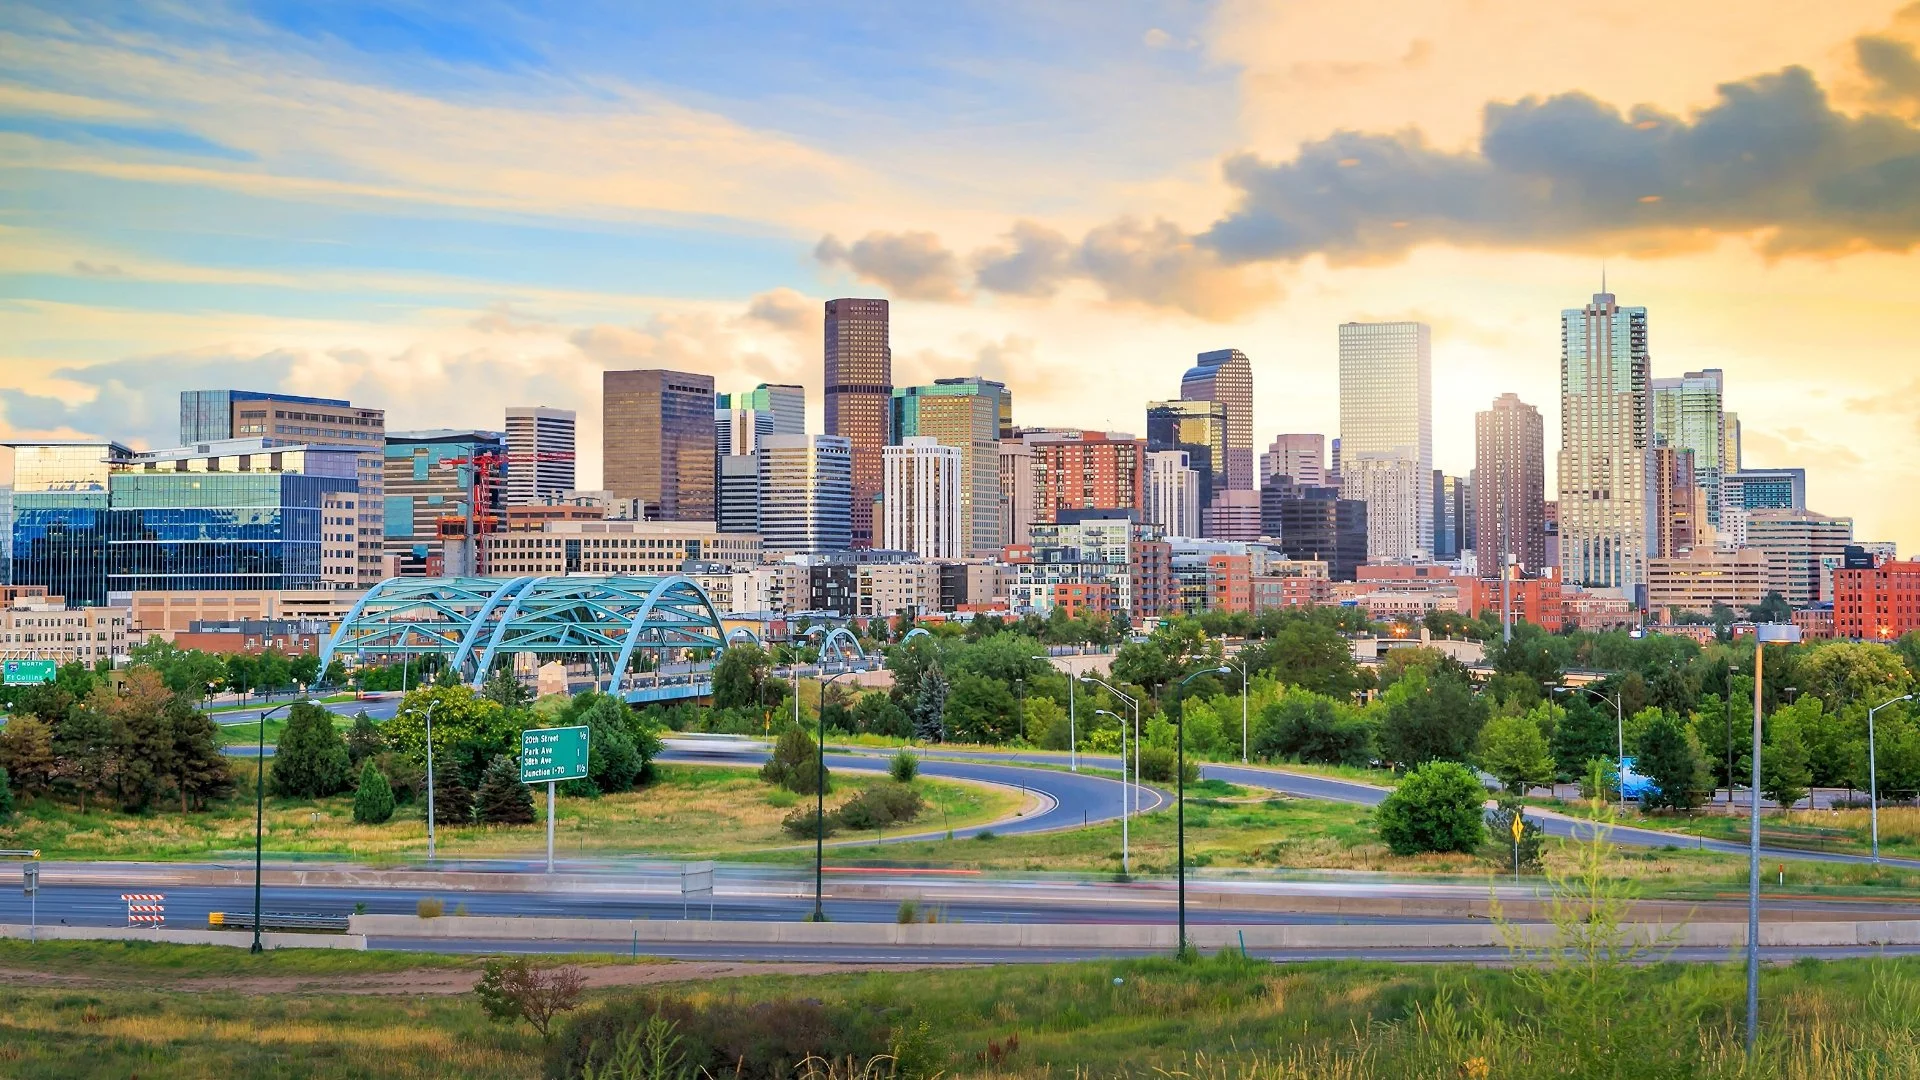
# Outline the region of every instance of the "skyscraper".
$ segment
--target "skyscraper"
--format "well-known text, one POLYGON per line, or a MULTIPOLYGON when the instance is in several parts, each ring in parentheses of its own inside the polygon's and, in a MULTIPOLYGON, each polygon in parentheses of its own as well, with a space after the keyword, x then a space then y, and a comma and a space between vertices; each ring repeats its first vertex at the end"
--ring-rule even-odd
MULTIPOLYGON (((1645 562, 1653 548, 1651 375, 1645 307, 1619 307, 1614 294, 1601 292, 1586 307, 1562 311, 1562 442, 1558 460, 1559 546, 1564 579, 1572 584, 1630 592, 1645 581, 1645 562)), ((1483 533, 1493 526, 1483 518, 1483 533)))
POLYGON ((715 446, 713 378, 708 375, 655 369, 603 372, 603 487, 621 499, 641 499, 646 517, 657 520, 710 521, 715 520, 715 446))
POLYGON ((1203 512, 1218 491, 1227 489, 1224 463, 1229 455, 1229 423, 1226 405, 1207 399, 1184 399, 1175 401, 1149 402, 1146 414, 1146 451, 1183 450, 1189 455, 1189 467, 1199 474, 1198 498, 1203 512))
POLYGON ((882 486, 882 448, 891 441, 892 381, 888 300, 881 299, 845 298, 826 301, 824 337, 825 433, 847 438, 852 449, 852 484, 853 546, 870 547, 873 537, 872 505, 882 486))
POLYGON ((804 434, 806 430, 806 401, 804 388, 798 385, 761 383, 752 391, 731 395, 728 404, 735 408, 748 409, 770 416, 773 434, 804 434))
POLYGON ((1358 565, 1367 561, 1368 533, 1368 507, 1363 501, 1341 498, 1337 489, 1327 486, 1308 486, 1291 483, 1271 483, 1261 490, 1261 533, 1278 539, 1289 558, 1327 561, 1332 579, 1354 581, 1358 565))
POLYGON ((793 554, 819 554, 847 550, 851 543, 852 446, 847 438, 829 435, 774 435, 762 440, 758 451, 759 525, 765 551, 793 554))
POLYGON ((512 505, 529 505, 543 502, 564 492, 577 489, 575 463, 577 414, 573 411, 546 407, 508 407, 505 414, 506 438, 509 457, 506 480, 507 504, 512 505))
POLYGON ((1737 413, 1727 412, 1723 414, 1723 427, 1725 435, 1725 441, 1722 455, 1723 475, 1742 470, 1741 439, 1741 426, 1737 413))
POLYGON ((1505 555, 1514 555, 1521 573, 1538 577, 1546 568, 1544 425, 1540 412, 1510 392, 1496 399, 1489 410, 1476 413, 1476 461, 1473 483, 1477 573, 1484 578, 1498 578, 1505 555))
POLYGON ((1437 469, 1433 475, 1435 538, 1435 561, 1458 561, 1464 552, 1474 550, 1471 535, 1471 523, 1473 519, 1473 504, 1472 484, 1468 478, 1447 475, 1437 469))
POLYGON ((1705 513, 1704 492, 1697 482, 1692 451, 1660 442, 1655 446, 1653 479, 1655 510, 1655 556, 1661 558, 1672 558, 1690 551, 1695 545, 1705 513))
POLYGON ((722 456, 718 462, 716 522, 719 531, 734 533, 757 533, 759 529, 759 457, 757 449, 753 453, 722 456))
POLYGON ((1125 433, 1069 430, 1028 433, 1023 437, 1031 454, 1034 500, 1032 525, 1058 523, 1064 511, 1107 510, 1140 512, 1144 507, 1145 450, 1143 441, 1125 433))
POLYGON ((1728 438, 1723 402, 1723 372, 1719 369, 1708 369, 1674 378, 1658 378, 1651 380, 1655 442, 1692 453, 1692 474, 1704 497, 1708 524, 1719 525, 1722 478, 1725 472, 1724 456, 1728 438))
POLYGON ((1011 415, 1011 393, 998 381, 971 377, 939 379, 933 385, 896 388, 892 393, 892 437, 900 443, 911 437, 928 437, 961 453, 961 513, 968 526, 963 543, 963 554, 992 555, 1001 549, 999 453, 1002 417, 1011 415))
MULTIPOLYGON (((385 552, 398 559, 400 572, 411 576, 438 574, 445 562, 460 563, 465 557, 465 518, 472 515, 476 532, 484 532, 502 508, 505 493, 497 483, 491 486, 475 511, 474 470, 452 465, 457 460, 506 452, 503 433, 470 429, 430 429, 388 432, 385 439, 385 552), (449 529, 457 522, 461 545, 455 547, 455 558, 448 559, 448 537, 442 531, 442 518, 449 519, 449 529)), ((457 564, 455 570, 472 573, 474 569, 457 564)))
POLYGON ((1285 476, 1302 485, 1317 486, 1327 483, 1326 452, 1326 437, 1321 434, 1283 434, 1275 437, 1268 450, 1261 458, 1260 480, 1263 486, 1270 477, 1285 476))
POLYGON ((266 438, 280 443, 349 448, 358 451, 356 510, 356 568, 358 583, 367 588, 384 578, 384 410, 353 406, 348 400, 291 395, 274 392, 225 389, 180 392, 182 446, 233 439, 266 438))
POLYGON ((1149 450, 1147 454, 1146 506, 1145 521, 1160 527, 1168 537, 1192 537, 1197 535, 1201 524, 1200 475, 1190 465, 1190 454, 1184 450, 1149 450))
POLYGON ((1022 437, 1002 437, 999 446, 999 540, 1004 545, 1024 545, 1031 542, 1031 528, 1034 521, 1036 488, 1033 465, 1033 452, 1022 437))
POLYGON ((12 554, 11 584, 44 586, 50 595, 64 596, 73 606, 98 606, 106 603, 108 521, 110 510, 110 477, 117 466, 135 457, 130 448, 116 442, 67 442, 9 443, 13 479, 12 554))
POLYGON ((1250 361, 1239 349, 1225 349, 1198 354, 1196 365, 1188 370, 1182 378, 1181 395, 1182 399, 1218 402, 1226 408, 1225 460, 1216 460, 1212 467, 1223 479, 1222 487, 1237 490, 1251 490, 1255 487, 1253 450, 1252 377, 1250 361))
POLYGON ((1429 559, 1434 545, 1431 496, 1432 450, 1430 329, 1422 322, 1363 323, 1351 322, 1339 326, 1340 394, 1339 468, 1344 497, 1367 500, 1371 558, 1429 559), (1376 500, 1391 497, 1405 502, 1375 506, 1376 500), (1405 463, 1402 469, 1390 465, 1393 459, 1405 463))
POLYGON ((970 553, 974 530, 967 514, 963 452, 930 436, 909 436, 883 449, 883 521, 877 544, 891 550, 911 551, 923 559, 957 560, 970 553))

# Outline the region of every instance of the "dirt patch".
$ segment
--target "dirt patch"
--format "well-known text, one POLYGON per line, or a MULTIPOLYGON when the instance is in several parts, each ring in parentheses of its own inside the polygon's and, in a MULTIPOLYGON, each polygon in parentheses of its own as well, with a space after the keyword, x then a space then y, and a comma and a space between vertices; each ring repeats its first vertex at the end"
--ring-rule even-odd
MULTIPOLYGON (((154 989, 181 992, 219 992, 255 996, 279 994, 454 995, 470 992, 480 974, 478 969, 423 968, 394 972, 320 976, 190 977, 170 981, 150 971, 126 978, 105 977, 98 974, 50 972, 27 969, 0 969, 0 983, 11 987, 154 989)), ((909 970, 926 965, 902 964, 887 965, 777 962, 650 962, 634 964, 586 964, 579 967, 590 989, 653 985, 764 975, 820 975, 856 972, 909 970)))

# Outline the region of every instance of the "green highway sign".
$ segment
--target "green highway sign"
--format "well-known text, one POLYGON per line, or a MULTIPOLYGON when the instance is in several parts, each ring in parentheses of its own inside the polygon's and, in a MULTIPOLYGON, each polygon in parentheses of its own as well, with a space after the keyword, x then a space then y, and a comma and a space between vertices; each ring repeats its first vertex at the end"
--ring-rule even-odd
POLYGON ((57 664, 54 660, 26 659, 22 660, 4 660, 3 665, 4 685, 21 685, 45 683, 54 681, 57 671, 57 664))
POLYGON ((552 782, 586 778, 588 774, 589 727, 572 727, 523 730, 520 778, 523 783, 552 782))

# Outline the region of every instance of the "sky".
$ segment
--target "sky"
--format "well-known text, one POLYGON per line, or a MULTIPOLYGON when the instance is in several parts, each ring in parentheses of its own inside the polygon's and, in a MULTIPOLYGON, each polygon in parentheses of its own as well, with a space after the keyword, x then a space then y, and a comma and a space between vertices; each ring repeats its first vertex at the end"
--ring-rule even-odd
POLYGON ((1473 464, 1473 413, 1512 391, 1544 412, 1550 457, 1558 439, 1559 314, 1607 284, 1622 304, 1647 306, 1655 375, 1721 367, 1751 466, 1805 466, 1812 510, 1855 517, 1856 535, 1920 555, 1920 210, 1920 3, 1616 0, 1599 10, 1504 0, 858 4, 425 3, 13 2, 0 12, 0 436, 118 438, 141 447, 176 442, 179 390, 235 387, 332 396, 386 409, 389 428, 498 427, 509 404, 579 409, 581 487, 598 482, 600 371, 663 366, 713 374, 722 392, 768 381, 806 384, 818 427, 822 300, 846 294, 892 298, 896 385, 977 373, 1009 382, 1019 423, 1141 431, 1145 400, 1173 397, 1196 352, 1237 346, 1254 362, 1256 450, 1281 432, 1336 432, 1338 323, 1415 318, 1432 324, 1437 467, 1463 475, 1473 464))

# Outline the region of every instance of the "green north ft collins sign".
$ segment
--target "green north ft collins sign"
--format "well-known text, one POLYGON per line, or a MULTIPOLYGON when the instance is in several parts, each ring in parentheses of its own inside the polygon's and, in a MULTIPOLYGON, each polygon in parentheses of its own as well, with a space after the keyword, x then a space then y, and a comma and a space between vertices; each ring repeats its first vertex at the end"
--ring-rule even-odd
POLYGON ((25 659, 4 661, 4 685, 24 685, 45 683, 54 681, 57 674, 57 663, 52 660, 25 659))
POLYGON ((541 783, 587 778, 588 772, 589 727, 531 729, 523 731, 520 778, 523 783, 541 783))

